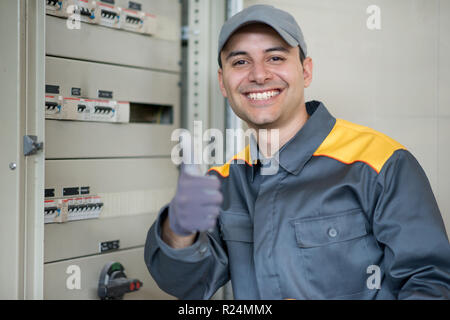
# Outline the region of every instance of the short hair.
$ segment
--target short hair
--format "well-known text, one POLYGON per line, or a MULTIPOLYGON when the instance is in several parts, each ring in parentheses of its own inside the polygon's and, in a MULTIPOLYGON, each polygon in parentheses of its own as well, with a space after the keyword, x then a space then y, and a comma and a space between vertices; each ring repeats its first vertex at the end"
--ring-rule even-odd
MULTIPOLYGON (((299 46, 298 45, 299 51, 300 60, 302 67, 303 65, 303 63, 305 59, 305 56, 301 47, 299 46)), ((219 67, 222 68, 222 63, 221 58, 220 56, 219 63, 219 67)))
POLYGON ((303 63, 305 59, 305 56, 301 47, 299 45, 298 48, 299 46, 300 57, 300 61, 303 67, 303 63))

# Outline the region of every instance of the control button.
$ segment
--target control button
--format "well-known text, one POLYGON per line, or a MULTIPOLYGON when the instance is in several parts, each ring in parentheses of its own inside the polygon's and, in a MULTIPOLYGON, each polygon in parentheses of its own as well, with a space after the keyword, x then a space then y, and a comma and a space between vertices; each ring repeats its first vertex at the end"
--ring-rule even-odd
POLYGON ((337 230, 334 228, 330 228, 328 231, 328 235, 333 238, 337 236, 337 230))

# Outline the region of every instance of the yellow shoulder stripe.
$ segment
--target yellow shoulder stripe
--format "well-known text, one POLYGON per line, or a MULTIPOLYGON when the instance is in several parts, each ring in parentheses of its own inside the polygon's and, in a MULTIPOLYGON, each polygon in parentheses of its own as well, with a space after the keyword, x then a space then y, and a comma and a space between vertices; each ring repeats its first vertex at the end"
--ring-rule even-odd
POLYGON ((324 156, 332 158, 343 163, 350 164, 356 162, 363 162, 369 165, 378 173, 379 173, 384 164, 395 151, 399 149, 407 149, 394 140, 380 132, 370 128, 352 123, 338 118, 335 125, 330 133, 315 152, 312 156, 324 156))
POLYGON ((244 161, 251 166, 252 166, 252 162, 250 154, 250 145, 247 145, 245 148, 235 155, 228 161, 224 165, 220 166, 211 167, 208 171, 208 172, 212 170, 216 171, 217 172, 223 177, 228 177, 229 173, 229 170, 231 162, 235 160, 242 160, 244 161))

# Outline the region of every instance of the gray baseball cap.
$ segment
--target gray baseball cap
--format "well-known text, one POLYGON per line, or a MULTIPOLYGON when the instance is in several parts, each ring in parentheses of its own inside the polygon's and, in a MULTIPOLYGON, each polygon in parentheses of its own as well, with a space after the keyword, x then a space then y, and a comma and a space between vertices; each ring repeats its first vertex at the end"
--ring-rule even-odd
POLYGON ((227 41, 232 34, 240 28, 246 25, 256 23, 262 23, 271 27, 292 47, 300 46, 306 58, 307 54, 307 47, 301 30, 294 17, 286 11, 281 10, 269 5, 253 5, 241 11, 233 16, 225 22, 220 31, 218 47, 218 62, 221 67, 220 54, 227 41))

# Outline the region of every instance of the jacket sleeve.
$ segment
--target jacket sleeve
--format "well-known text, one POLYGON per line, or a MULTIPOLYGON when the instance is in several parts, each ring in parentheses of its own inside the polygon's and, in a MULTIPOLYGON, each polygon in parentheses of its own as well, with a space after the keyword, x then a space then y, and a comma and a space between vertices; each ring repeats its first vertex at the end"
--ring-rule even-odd
POLYGON ((377 178, 377 188, 380 193, 374 212, 373 230, 377 240, 384 249, 384 260, 385 280, 398 295, 398 299, 450 299, 450 247, 443 221, 436 201, 425 173, 417 161, 410 152, 402 149, 396 151, 384 165, 377 178))
POLYGON ((229 280, 228 261, 219 233, 217 225, 212 233, 200 233, 194 244, 186 248, 180 249, 174 249, 164 242, 161 237, 161 223, 166 219, 168 211, 168 205, 161 209, 157 219, 148 232, 145 247, 144 259, 148 269, 155 281, 162 290, 180 299, 210 299, 218 289, 222 286, 229 280))

